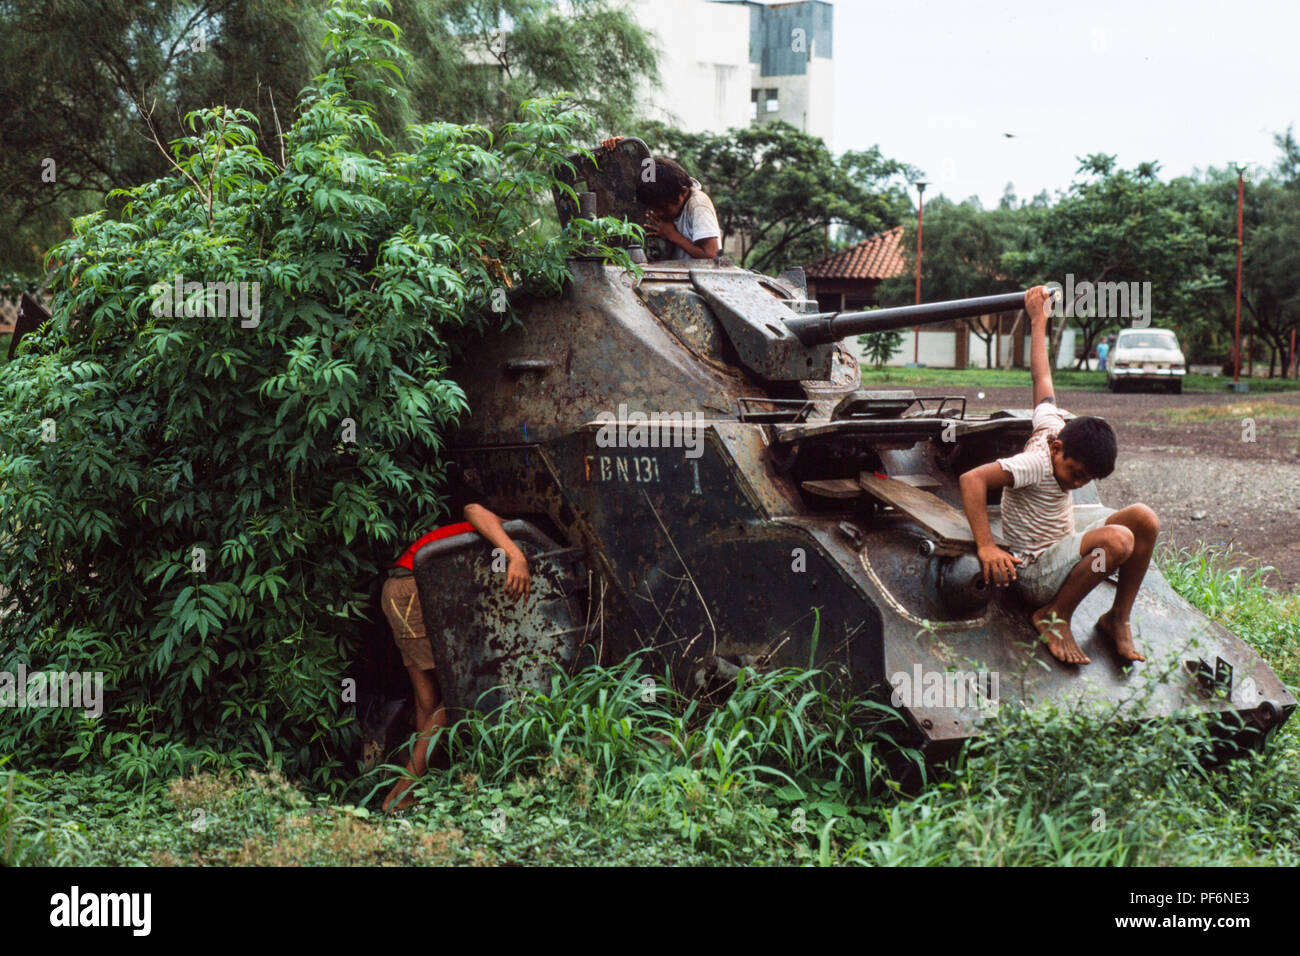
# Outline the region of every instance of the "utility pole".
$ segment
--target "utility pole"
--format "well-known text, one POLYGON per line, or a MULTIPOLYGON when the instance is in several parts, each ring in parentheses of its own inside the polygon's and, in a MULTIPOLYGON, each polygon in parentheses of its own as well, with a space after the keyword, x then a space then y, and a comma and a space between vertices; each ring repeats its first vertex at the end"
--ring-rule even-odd
POLYGON ((1240 336, 1241 314, 1243 225, 1244 193, 1244 172, 1247 165, 1236 161, 1234 165, 1238 172, 1238 186, 1236 274, 1235 320, 1234 343, 1234 375, 1231 389, 1238 392, 1248 391, 1248 386, 1243 386, 1240 382, 1240 336))
MULTIPOLYGON (((915 304, 921 304, 922 247, 923 199, 923 191, 928 183, 924 181, 917 181, 915 185, 918 191, 917 259, 916 264, 915 287, 915 304)), ((913 365, 919 365, 919 324, 914 329, 914 352, 913 365)))

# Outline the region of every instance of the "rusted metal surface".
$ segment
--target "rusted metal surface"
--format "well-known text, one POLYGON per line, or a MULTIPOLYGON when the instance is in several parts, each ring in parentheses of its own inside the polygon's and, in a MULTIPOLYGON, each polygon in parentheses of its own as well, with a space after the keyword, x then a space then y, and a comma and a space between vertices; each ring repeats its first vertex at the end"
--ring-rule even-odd
MULTIPOLYGON (((649 149, 641 139, 627 137, 613 150, 595 149, 591 158, 578 154, 567 157, 570 167, 556 169, 556 179, 568 185, 580 194, 586 190, 596 195, 596 215, 622 218, 639 225, 644 225, 645 207, 636 200, 636 190, 646 162, 651 156, 649 149)), ((579 214, 579 202, 557 187, 554 196, 558 215, 562 226, 579 214)))
POLYGON ((439 685, 446 705, 457 717, 473 707, 489 711, 524 690, 546 691, 556 666, 569 672, 581 661, 580 650, 587 645, 588 627, 586 594, 588 581, 580 550, 562 549, 526 521, 508 521, 504 528, 528 558, 531 577, 530 593, 526 599, 514 600, 504 591, 505 559, 475 532, 435 541, 416 554, 414 568, 426 629, 433 651, 439 685))
MULTIPOLYGON (((868 472, 898 477, 960 510, 959 474, 1021 449, 1032 428, 1028 409, 968 417, 961 402, 861 391, 860 370, 829 345, 804 348, 794 336, 753 328, 788 319, 800 295, 795 276, 783 282, 711 262, 656 263, 639 278, 595 261, 574 261, 571 282, 562 298, 520 304, 523 326, 487 337, 452 372, 473 409, 451 450, 495 512, 527 519, 559 548, 581 552, 582 595, 555 579, 553 612, 512 636, 500 636, 515 625, 501 603, 473 604, 476 589, 499 590, 467 556, 420 582, 432 599, 455 587, 466 609, 441 626, 446 679, 466 682, 452 692, 461 706, 479 691, 470 661, 505 660, 533 641, 558 659, 573 660, 555 633, 580 625, 591 656, 609 663, 646 648, 673 671, 684 689, 702 694, 740 666, 824 666, 851 692, 889 702, 897 674, 962 672, 998 676, 1000 701, 1133 702, 1137 716, 1165 716, 1179 709, 1239 712, 1259 728, 1275 727, 1293 711, 1296 702, 1252 649, 1179 599, 1152 567, 1132 615, 1137 639, 1150 660, 1126 671, 1092 625, 1114 595, 1106 581, 1079 606, 1072 628, 1094 663, 1082 669, 1061 664, 1038 640, 1018 595, 984 587, 968 549, 935 542, 905 511, 890 510, 868 494, 842 498, 819 493, 868 472), (1204 673, 1233 673, 1231 699, 1206 695, 1204 673), (1149 699, 1139 698, 1146 674, 1169 673, 1149 699), (487 640, 497 651, 462 650, 459 645, 487 640)), ((967 700, 934 702, 922 695, 897 704, 925 751, 940 755, 976 732, 987 711, 967 700)), ((1079 524, 1105 513, 1092 483, 1073 492, 1079 524)))
POLYGON ((776 382, 829 379, 833 348, 831 344, 805 346, 786 324, 799 316, 774 294, 773 290, 754 280, 753 274, 738 270, 691 269, 690 277, 695 289, 721 325, 744 367, 764 380, 776 382))
MULTIPOLYGON (((1150 662, 1128 676, 1091 627, 1114 593, 1107 581, 1081 605, 1072 626, 1095 663, 1082 670, 1061 665, 1038 642, 1028 619, 1030 609, 1012 592, 978 595, 969 563, 962 572, 959 555, 923 552, 927 533, 906 515, 877 511, 866 497, 847 503, 800 494, 798 469, 783 471, 770 438, 774 426, 715 420, 706 424, 701 457, 689 459, 681 448, 603 448, 597 442, 598 426, 589 424, 544 445, 457 451, 493 476, 490 506, 506 513, 543 513, 560 536, 585 551, 604 626, 592 654, 610 662, 647 647, 671 667, 684 688, 701 688, 719 666, 821 665, 838 673, 854 693, 888 699, 890 678, 919 666, 926 672, 957 670, 1001 675, 1001 700, 1121 701, 1138 692, 1144 672, 1187 658, 1223 659, 1255 682, 1256 706, 1232 705, 1269 725, 1287 716, 1295 702, 1254 651, 1178 599, 1153 567, 1133 613, 1134 626, 1150 662)), ((880 448, 874 453, 881 470, 930 476, 939 497, 957 505, 956 475, 939 464, 955 457, 936 435, 902 450, 880 448)), ((924 746, 937 755, 978 730, 981 715, 975 706, 926 705, 902 706, 924 746)), ((1221 711, 1230 705, 1206 699, 1174 667, 1174 679, 1142 706, 1143 715, 1166 715, 1179 706, 1221 711)), ((1102 513, 1093 485, 1075 492, 1080 524, 1102 513)), ((813 455, 807 460, 820 468, 827 459, 813 455)), ((990 435, 975 433, 969 440, 986 443, 990 435)))
MULTIPOLYGON (((645 228, 647 208, 636 199, 636 190, 651 158, 650 150, 642 140, 629 136, 610 151, 598 146, 589 157, 579 154, 567 156, 568 165, 555 169, 556 179, 574 189, 579 197, 577 201, 558 186, 552 191, 561 225, 581 214, 584 218, 614 217, 645 228), (582 211, 580 198, 584 192, 594 193, 594 210, 582 211)), ((676 248, 665 240, 647 236, 645 254, 649 260, 670 259, 676 248)), ((614 239, 611 244, 628 245, 627 240, 614 239)))

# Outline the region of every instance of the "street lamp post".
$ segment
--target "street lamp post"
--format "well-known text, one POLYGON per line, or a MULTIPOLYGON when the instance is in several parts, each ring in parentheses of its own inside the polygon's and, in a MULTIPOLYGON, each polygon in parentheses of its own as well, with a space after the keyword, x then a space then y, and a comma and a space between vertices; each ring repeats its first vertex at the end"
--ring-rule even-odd
MULTIPOLYGON (((915 287, 915 303, 919 305, 921 301, 922 248, 923 198, 923 191, 928 183, 924 181, 918 181, 914 183, 918 191, 917 259, 916 264, 915 287)), ((914 329, 914 354, 913 365, 919 364, 919 324, 914 329)))
POLYGON ((1243 228, 1244 189, 1244 172, 1247 165, 1236 161, 1234 165, 1238 173, 1237 234, 1236 268, 1235 320, 1234 343, 1234 375, 1232 387, 1235 391, 1245 391, 1239 379, 1240 363, 1240 341, 1243 228))

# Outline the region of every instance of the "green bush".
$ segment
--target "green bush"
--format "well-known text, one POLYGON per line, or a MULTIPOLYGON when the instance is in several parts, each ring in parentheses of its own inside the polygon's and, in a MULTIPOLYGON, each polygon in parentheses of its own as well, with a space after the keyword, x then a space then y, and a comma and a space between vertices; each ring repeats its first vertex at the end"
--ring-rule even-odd
POLYGON ((10 610, 0 618, 0 669, 103 671, 108 706, 98 721, 77 710, 18 711, 0 726, 0 749, 23 767, 109 761, 116 774, 145 778, 199 762, 269 763, 325 781, 344 763, 356 734, 355 705, 344 699, 344 670, 365 611, 367 578, 442 512, 442 438, 466 410, 464 394, 444 373, 452 343, 493 323, 514 321, 506 291, 555 292, 567 276, 566 259, 606 221, 547 236, 533 228, 581 117, 536 100, 499 131, 434 122, 410 128, 403 147, 386 140, 371 116, 380 97, 401 96, 397 29, 352 0, 340 0, 331 10, 325 69, 302 94, 280 156, 258 152, 251 113, 217 107, 186 116, 190 135, 170 145, 175 174, 127 191, 119 220, 97 214, 75 221, 73 237, 51 251, 53 319, 0 373, 0 589, 10 610), (178 275, 187 283, 246 283, 220 316, 204 306, 203 284, 172 295, 178 275))

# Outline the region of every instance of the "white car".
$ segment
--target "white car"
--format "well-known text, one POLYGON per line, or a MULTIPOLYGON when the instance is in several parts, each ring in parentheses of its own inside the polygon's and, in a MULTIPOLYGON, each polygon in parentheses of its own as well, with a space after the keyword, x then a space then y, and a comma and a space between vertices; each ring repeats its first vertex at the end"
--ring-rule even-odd
POLYGON ((1162 383, 1176 394, 1181 392, 1183 378, 1186 373, 1186 361, 1173 331, 1158 329, 1126 329, 1119 332, 1114 345, 1107 357, 1107 382, 1111 391, 1117 391, 1121 385, 1140 382, 1157 384, 1162 383))

